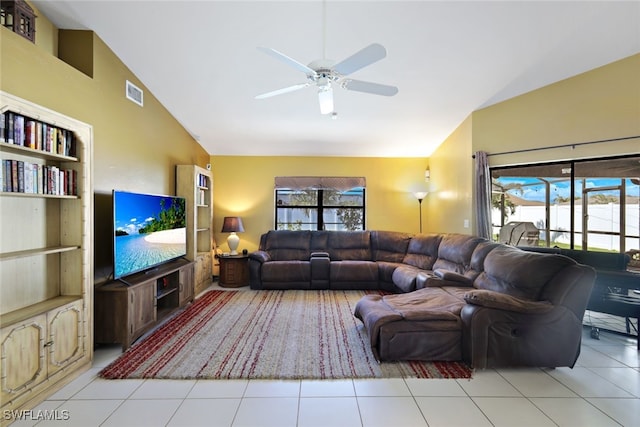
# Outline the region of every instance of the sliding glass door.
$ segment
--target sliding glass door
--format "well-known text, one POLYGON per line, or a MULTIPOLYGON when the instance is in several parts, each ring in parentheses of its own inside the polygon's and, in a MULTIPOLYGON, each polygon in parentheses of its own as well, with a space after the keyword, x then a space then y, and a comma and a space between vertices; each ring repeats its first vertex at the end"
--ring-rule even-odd
POLYGON ((640 249, 640 156, 621 157, 495 168, 491 168, 492 184, 492 219, 494 240, 508 244, 567 248, 614 252, 626 252, 640 249))

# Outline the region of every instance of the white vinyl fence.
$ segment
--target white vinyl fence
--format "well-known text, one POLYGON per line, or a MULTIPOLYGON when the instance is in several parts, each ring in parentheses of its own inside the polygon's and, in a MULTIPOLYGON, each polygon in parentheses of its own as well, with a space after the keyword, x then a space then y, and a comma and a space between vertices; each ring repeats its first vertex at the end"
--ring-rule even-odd
MULTIPOLYGON (((608 203, 610 204, 593 204, 588 206, 589 222, 588 244, 589 248, 596 248, 604 250, 619 251, 619 235, 606 235, 593 233, 593 231, 601 231, 612 232, 620 234, 620 204, 608 203)), ((550 205, 550 229, 555 230, 566 230, 566 232, 552 231, 550 237, 551 247, 555 243, 569 244, 570 216, 571 209, 570 205, 550 205)), ((509 216, 505 224, 512 221, 531 222, 540 230, 540 240, 548 240, 545 231, 545 206, 517 206, 514 214, 509 216)), ((640 206, 626 204, 626 236, 640 236, 640 206)), ((583 211, 581 205, 577 205, 575 211, 575 233, 582 233, 582 219, 583 211)), ((625 242, 625 250, 640 249, 640 237, 626 237, 625 242)), ((500 224, 500 211, 492 208, 492 224, 500 224)), ((581 242, 582 238, 581 234, 576 236, 576 242, 581 242)), ((499 232, 499 227, 494 227, 494 233, 499 232)))

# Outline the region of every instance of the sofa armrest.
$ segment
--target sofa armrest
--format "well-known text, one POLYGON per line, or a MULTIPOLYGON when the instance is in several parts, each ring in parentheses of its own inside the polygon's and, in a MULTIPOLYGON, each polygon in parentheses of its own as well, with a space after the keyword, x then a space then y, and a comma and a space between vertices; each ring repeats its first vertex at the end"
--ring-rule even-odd
POLYGON ((470 304, 491 308, 529 314, 540 314, 548 312, 552 310, 554 305, 547 301, 531 301, 494 291, 486 290, 473 290, 466 293, 464 296, 465 301, 470 304))
POLYGON ((462 343, 463 359, 475 369, 516 366, 545 367, 551 368, 563 366, 573 367, 579 355, 582 332, 582 319, 576 317, 572 311, 562 306, 549 304, 549 310, 543 313, 525 313, 467 303, 459 313, 463 324, 463 336, 462 343))
POLYGON ((330 260, 329 256, 316 256, 312 254, 310 260, 311 282, 310 289, 329 289, 330 287, 329 280, 330 282, 330 260))
POLYGON ((473 281, 469 278, 463 275, 454 272, 438 269, 432 272, 427 272, 427 271, 419 273, 416 279, 416 289, 420 289, 428 287, 472 287, 473 281))
POLYGON ((456 282, 456 286, 466 285, 467 286, 472 286, 473 280, 468 277, 458 273, 441 269, 437 269, 432 273, 436 276, 447 282, 456 282))
POLYGON ((263 251, 256 251, 251 253, 250 252, 249 258, 250 260, 254 260, 259 262, 262 263, 266 262, 271 261, 271 257, 270 256, 267 252, 263 251))

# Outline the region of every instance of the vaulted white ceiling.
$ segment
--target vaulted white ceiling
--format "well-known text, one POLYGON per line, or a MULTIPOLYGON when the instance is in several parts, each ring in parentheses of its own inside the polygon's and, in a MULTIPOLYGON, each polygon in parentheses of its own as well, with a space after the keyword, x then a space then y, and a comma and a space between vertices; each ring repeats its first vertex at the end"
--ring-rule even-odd
POLYGON ((211 155, 283 155, 427 157, 472 111, 640 52, 640 1, 608 1, 340 1, 189 1, 127 0, 121 1, 33 0, 33 4, 59 28, 93 30, 211 155), (336 121, 319 113, 316 89, 311 87, 264 100, 254 100, 255 95, 307 81, 303 73, 255 49, 260 46, 273 48, 304 64, 325 57, 339 61, 371 43, 381 43, 387 50, 387 58, 352 74, 352 78, 397 86, 400 92, 392 98, 334 88, 336 121))

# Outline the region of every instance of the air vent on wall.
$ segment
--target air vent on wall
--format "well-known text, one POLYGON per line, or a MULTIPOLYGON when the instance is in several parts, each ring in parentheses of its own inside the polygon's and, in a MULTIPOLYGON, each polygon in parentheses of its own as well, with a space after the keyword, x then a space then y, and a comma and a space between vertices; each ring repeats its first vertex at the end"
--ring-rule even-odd
POLYGON ((126 98, 139 105, 143 107, 143 91, 131 82, 127 80, 126 83, 126 98))

